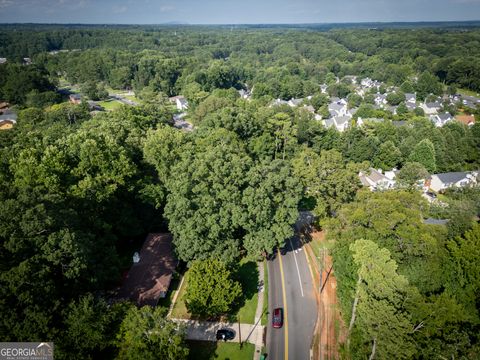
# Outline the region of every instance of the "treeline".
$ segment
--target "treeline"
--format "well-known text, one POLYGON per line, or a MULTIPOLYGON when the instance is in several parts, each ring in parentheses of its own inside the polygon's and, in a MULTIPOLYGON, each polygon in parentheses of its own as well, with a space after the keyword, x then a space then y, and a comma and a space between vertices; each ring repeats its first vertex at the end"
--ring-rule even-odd
POLYGON ((350 51, 362 53, 368 56, 370 65, 378 62, 385 64, 384 69, 376 67, 371 75, 375 78, 381 80, 389 80, 400 85, 406 76, 418 73, 428 72, 437 76, 440 81, 480 92, 480 65, 478 59, 480 52, 478 45, 480 38, 480 33, 477 29, 472 31, 435 29, 435 30, 416 29, 414 30, 334 30, 328 33, 328 37, 346 46, 350 51))

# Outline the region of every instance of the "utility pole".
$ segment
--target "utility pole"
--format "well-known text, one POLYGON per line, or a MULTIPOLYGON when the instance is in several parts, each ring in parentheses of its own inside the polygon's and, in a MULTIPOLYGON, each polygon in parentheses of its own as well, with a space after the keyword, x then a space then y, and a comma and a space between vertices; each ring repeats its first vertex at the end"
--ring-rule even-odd
POLYGON ((242 347, 241 332, 240 319, 239 315, 238 318, 238 323, 239 339, 239 346, 241 350, 242 347))

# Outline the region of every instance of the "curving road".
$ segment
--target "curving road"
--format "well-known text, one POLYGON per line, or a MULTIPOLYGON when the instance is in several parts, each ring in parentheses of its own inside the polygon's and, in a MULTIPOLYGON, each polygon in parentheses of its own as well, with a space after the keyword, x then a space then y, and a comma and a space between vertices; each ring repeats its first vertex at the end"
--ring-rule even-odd
POLYGON ((273 260, 268 261, 269 293, 269 312, 266 343, 268 360, 305 360, 310 359, 310 349, 317 316, 317 307, 312 279, 304 251, 297 236, 287 241, 286 252, 283 256, 278 252, 273 260), (271 316, 273 309, 279 307, 284 308, 284 326, 280 329, 274 329, 271 325, 272 321, 271 316))

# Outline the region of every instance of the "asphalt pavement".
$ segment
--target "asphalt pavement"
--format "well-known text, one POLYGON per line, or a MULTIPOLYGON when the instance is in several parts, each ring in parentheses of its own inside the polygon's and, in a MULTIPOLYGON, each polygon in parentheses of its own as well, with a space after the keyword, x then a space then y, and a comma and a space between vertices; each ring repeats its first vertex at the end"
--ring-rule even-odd
POLYGON ((285 255, 277 254, 273 260, 268 261, 269 291, 269 314, 267 328, 267 359, 278 360, 305 360, 310 359, 310 351, 317 314, 317 307, 312 279, 304 250, 299 240, 296 236, 287 242, 285 255), (284 326, 280 329, 276 329, 271 326, 273 309, 281 306, 284 310, 284 326))

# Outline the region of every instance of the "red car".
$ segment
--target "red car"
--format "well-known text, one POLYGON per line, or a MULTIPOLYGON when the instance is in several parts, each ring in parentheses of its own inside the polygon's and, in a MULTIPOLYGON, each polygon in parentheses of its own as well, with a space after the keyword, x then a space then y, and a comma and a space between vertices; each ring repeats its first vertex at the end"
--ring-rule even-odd
POLYGON ((272 321, 272 326, 275 328, 281 328, 283 325, 283 309, 281 308, 275 308, 273 312, 272 321))

